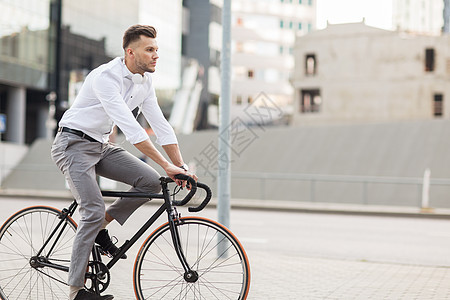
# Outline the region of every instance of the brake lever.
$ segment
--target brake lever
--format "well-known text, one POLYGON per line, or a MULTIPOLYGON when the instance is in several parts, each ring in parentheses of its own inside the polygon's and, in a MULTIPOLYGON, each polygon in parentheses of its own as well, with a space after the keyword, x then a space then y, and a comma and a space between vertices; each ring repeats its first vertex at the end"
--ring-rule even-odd
POLYGON ((186 195, 184 199, 180 200, 173 200, 172 203, 173 205, 178 206, 182 206, 188 203, 196 192, 197 188, 197 184, 195 180, 191 177, 187 175, 183 174, 178 174, 174 176, 176 180, 177 179, 182 180, 186 180, 191 186, 189 193, 186 195))

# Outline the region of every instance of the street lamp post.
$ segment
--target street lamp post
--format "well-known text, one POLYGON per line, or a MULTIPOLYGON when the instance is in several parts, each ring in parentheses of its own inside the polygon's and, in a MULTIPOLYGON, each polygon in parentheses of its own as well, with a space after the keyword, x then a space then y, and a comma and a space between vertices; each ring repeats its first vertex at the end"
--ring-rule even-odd
POLYGON ((230 114, 231 96, 230 92, 231 86, 230 82, 231 78, 231 0, 224 0, 222 14, 222 28, 223 34, 222 41, 221 64, 221 86, 220 109, 219 140, 218 147, 219 147, 218 162, 219 171, 218 172, 218 221, 229 228, 230 196, 231 186, 230 169, 231 154, 230 143, 230 135, 228 131, 231 119, 230 114))

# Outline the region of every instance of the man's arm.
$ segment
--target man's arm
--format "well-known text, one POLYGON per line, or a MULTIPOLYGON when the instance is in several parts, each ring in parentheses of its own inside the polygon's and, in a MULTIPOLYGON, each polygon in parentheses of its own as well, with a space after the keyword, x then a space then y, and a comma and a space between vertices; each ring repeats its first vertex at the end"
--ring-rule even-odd
MULTIPOLYGON (((177 174, 184 173, 186 171, 168 162, 165 157, 161 154, 153 144, 150 139, 145 140, 145 141, 134 144, 135 147, 162 167, 169 177, 173 178, 177 174)), ((172 161, 174 159, 168 154, 172 161)), ((180 159, 182 154, 179 154, 180 159)))
MULTIPOLYGON (((180 167, 184 165, 185 164, 182 158, 181 152, 179 148, 178 144, 167 144, 169 145, 164 145, 162 146, 165 151, 175 166, 180 167)), ((185 174, 190 176, 191 177, 197 182, 198 178, 195 174, 191 172, 186 170, 185 174)))
POLYGON ((183 165, 184 163, 178 144, 167 144, 169 145, 164 145, 162 146, 165 151, 171 160, 174 165, 179 167, 183 165))

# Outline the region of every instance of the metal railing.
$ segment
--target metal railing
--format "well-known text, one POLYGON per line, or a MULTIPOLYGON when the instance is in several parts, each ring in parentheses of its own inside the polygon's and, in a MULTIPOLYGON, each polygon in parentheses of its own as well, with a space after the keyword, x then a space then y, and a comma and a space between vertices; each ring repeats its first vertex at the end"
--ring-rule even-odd
MULTIPOLYGON (((386 184, 396 186, 409 186, 416 191, 417 198, 415 202, 419 207, 426 208, 429 206, 429 196, 430 190, 437 186, 444 186, 450 190, 450 178, 430 178, 426 171, 424 177, 400 177, 378 176, 335 175, 315 174, 283 173, 267 173, 245 172, 235 172, 231 172, 233 180, 252 180, 256 181, 259 188, 259 199, 264 200, 268 199, 267 195, 271 185, 269 183, 275 181, 306 182, 309 186, 307 201, 312 202, 317 202, 316 195, 321 188, 318 183, 336 183, 345 184, 354 183, 360 185, 361 189, 358 204, 369 204, 370 185, 379 185, 386 184)), ((202 174, 200 170, 199 174, 202 174)))
MULTIPOLYGON (((408 193, 413 194, 416 199, 410 201, 416 206, 424 208, 430 206, 430 191, 433 192, 437 186, 441 186, 445 187, 445 191, 441 193, 441 197, 447 197, 447 189, 450 196, 450 178, 430 178, 430 172, 425 171, 424 177, 405 177, 371 176, 341 175, 287 173, 247 172, 233 171, 231 175, 233 182, 240 184, 235 180, 243 180, 247 182, 254 182, 252 186, 254 197, 263 200, 270 199, 271 185, 270 183, 283 181, 295 184, 301 182, 307 184, 302 186, 302 201, 316 202, 321 201, 320 196, 323 192, 324 188, 324 183, 336 183, 340 185, 356 184, 358 186, 352 186, 352 194, 359 193, 359 195, 354 197, 358 204, 373 204, 369 199, 375 194, 373 185, 382 186, 383 184, 392 185, 393 187, 410 186, 408 193)), ((14 167, 15 171, 29 172, 39 174, 50 172, 59 172, 54 165, 23 164, 14 167)), ((211 171, 197 170, 197 174, 202 180, 208 182, 214 189, 216 179, 211 171)), ((1 165, 0 169, 3 171, 14 168, 12 166, 1 165)), ((282 200, 282 197, 272 200, 282 200)), ((450 203, 444 205, 450 207, 450 203)))

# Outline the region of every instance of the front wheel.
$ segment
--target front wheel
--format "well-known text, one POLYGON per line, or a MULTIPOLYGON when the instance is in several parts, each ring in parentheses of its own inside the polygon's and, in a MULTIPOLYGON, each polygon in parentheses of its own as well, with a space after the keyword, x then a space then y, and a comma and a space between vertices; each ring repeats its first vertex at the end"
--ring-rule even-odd
POLYGON ((5 300, 40 299, 68 299, 68 289, 65 283, 67 275, 65 272, 42 266, 33 262, 39 259, 49 263, 53 263, 68 267, 74 237, 78 225, 69 217, 63 220, 59 219, 61 211, 51 207, 37 206, 23 209, 9 218, 0 229, 0 299, 5 300), (38 257, 37 253, 58 225, 58 232, 38 257), (56 237, 60 232, 60 238, 55 241, 56 237))
POLYGON ((193 271, 198 275, 198 279, 193 282, 186 279, 184 270, 176 254, 168 222, 161 226, 152 233, 143 244, 136 258, 134 269, 134 287, 136 298, 140 300, 147 299, 246 299, 249 290, 250 280, 250 271, 248 259, 242 246, 235 236, 226 228, 217 222, 204 218, 190 217, 180 218, 176 227, 179 233, 182 250, 187 262, 193 271))

